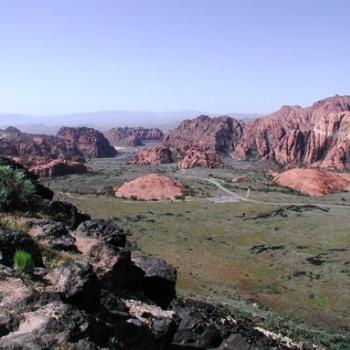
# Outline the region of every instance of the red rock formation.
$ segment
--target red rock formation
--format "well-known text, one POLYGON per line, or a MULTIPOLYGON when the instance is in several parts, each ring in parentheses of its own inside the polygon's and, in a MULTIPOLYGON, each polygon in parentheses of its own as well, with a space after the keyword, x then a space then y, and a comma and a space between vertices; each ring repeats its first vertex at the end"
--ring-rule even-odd
POLYGON ((211 150, 201 150, 197 148, 192 149, 188 149, 180 156, 179 167, 184 169, 189 168, 198 167, 219 168, 224 166, 223 162, 216 152, 211 150))
POLYGON ((120 186, 114 188, 114 192, 116 197, 128 199, 149 200, 165 200, 174 199, 182 194, 183 190, 183 186, 178 182, 174 180, 167 177, 151 173, 147 175, 139 177, 131 181, 120 186))
POLYGON ((291 169, 279 174, 274 174, 274 181, 281 186, 288 187, 311 196, 321 196, 336 192, 340 192, 350 190, 350 174, 339 173, 318 169, 306 169, 301 168, 297 169, 291 169))
POLYGON ((92 128, 80 127, 78 128, 64 127, 59 130, 57 137, 58 139, 64 141, 67 146, 69 150, 72 149, 77 148, 81 151, 85 158, 102 158, 113 157, 117 155, 117 151, 111 146, 109 142, 102 133, 92 128))
POLYGON ((275 161, 283 166, 293 164, 302 164, 334 169, 344 169, 350 158, 350 144, 348 139, 350 131, 350 97, 344 96, 338 96, 317 102, 308 108, 302 108, 298 106, 289 107, 285 106, 281 110, 266 117, 243 124, 243 132, 238 141, 232 143, 231 156, 236 159, 246 160, 253 156, 264 159, 275 161))
POLYGON ((157 147, 143 149, 137 152, 137 153, 129 162, 128 160, 128 164, 147 165, 156 165, 163 164, 172 163, 172 153, 168 147, 159 146, 155 146, 157 147))
POLYGON ((201 116, 195 119, 185 121, 177 128, 171 131, 163 140, 163 144, 174 149, 185 156, 185 151, 191 149, 198 149, 209 150, 218 154, 227 152, 234 159, 240 160, 261 159, 274 161, 283 166, 294 164, 301 164, 333 169, 344 169, 350 162, 350 96, 336 96, 317 102, 306 109, 299 106, 284 106, 277 112, 253 121, 239 121, 226 116, 215 118, 201 116))
POLYGON ((151 129, 140 127, 131 128, 127 127, 121 128, 115 128, 111 129, 105 133, 106 138, 108 139, 111 144, 118 146, 142 146, 144 141, 160 141, 163 137, 163 133, 160 129, 156 128, 151 128, 151 129))
POLYGON ((74 174, 84 174, 88 172, 88 169, 85 164, 77 162, 68 161, 64 160, 56 159, 47 164, 34 167, 30 169, 30 172, 40 177, 54 177, 67 175, 74 174))
POLYGON ((210 150, 216 152, 224 151, 229 148, 233 138, 237 135, 240 135, 241 124, 239 122, 232 118, 225 116, 214 118, 202 115, 192 120, 187 120, 183 122, 175 129, 168 133, 162 142, 166 146, 173 148, 180 152, 183 152, 189 149, 198 148, 196 149, 210 150))
POLYGON ((5 130, 0 130, 0 155, 10 158, 26 166, 31 167, 38 165, 46 164, 54 159, 62 159, 83 162, 84 158, 83 154, 75 147, 68 149, 66 144, 61 140, 53 136, 39 135, 25 134, 14 128, 9 128, 5 130))

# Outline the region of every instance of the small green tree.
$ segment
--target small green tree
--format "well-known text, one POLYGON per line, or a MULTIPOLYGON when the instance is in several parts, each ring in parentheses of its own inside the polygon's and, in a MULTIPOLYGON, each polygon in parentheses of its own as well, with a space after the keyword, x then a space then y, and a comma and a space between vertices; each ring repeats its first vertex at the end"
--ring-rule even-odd
POLYGON ((0 166, 0 210, 11 210, 21 208, 27 204, 28 204, 32 197, 35 192, 35 186, 31 180, 27 178, 26 174, 23 171, 15 169, 9 166, 5 165, 6 166, 0 166))
POLYGON ((17 250, 15 253, 13 261, 14 261, 14 270, 19 274, 29 274, 33 271, 34 267, 34 263, 32 257, 28 252, 21 250, 17 250))

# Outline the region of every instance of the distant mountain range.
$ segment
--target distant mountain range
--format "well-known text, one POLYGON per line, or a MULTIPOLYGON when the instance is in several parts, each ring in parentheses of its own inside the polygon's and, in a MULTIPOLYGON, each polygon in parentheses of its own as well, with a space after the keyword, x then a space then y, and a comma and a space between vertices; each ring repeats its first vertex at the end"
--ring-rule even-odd
MULTIPOLYGON (((17 127, 24 132, 32 133, 53 134, 57 133, 60 127, 65 126, 86 126, 95 128, 103 131, 115 127, 122 127, 126 126, 133 127, 137 126, 150 127, 158 127, 165 131, 175 127, 184 119, 191 119, 204 113, 201 112, 188 110, 189 111, 165 112, 120 111, 106 111, 96 112, 78 113, 63 115, 39 116, 35 116, 23 114, 0 114, 0 128, 11 126, 17 127)), ((258 114, 236 113, 225 114, 238 119, 254 119, 259 116, 258 114)), ((220 114, 209 114, 212 116, 216 116, 220 114)))

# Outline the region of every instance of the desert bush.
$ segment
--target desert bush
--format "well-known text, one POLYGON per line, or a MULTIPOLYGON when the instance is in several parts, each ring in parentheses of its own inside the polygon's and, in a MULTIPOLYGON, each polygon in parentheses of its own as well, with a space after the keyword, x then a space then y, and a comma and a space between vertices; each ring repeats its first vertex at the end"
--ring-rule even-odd
POLYGON ((0 210, 8 211, 21 208, 27 205, 31 199, 35 192, 35 186, 31 180, 27 178, 27 177, 23 171, 15 169, 9 166, 0 166, 0 210))
POLYGON ((14 270, 19 274, 29 274, 33 271, 34 267, 34 263, 32 257, 28 252, 21 250, 17 250, 15 253, 13 261, 14 261, 14 270))

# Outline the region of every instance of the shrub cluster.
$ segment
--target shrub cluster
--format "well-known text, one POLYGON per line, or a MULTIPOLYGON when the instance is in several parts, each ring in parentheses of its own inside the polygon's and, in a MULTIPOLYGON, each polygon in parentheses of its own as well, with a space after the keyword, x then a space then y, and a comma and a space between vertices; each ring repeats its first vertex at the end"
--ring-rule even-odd
POLYGON ((26 175, 23 171, 13 168, 7 165, 2 165, 4 166, 0 166, 0 210, 6 211, 10 211, 16 209, 20 209, 24 207, 29 204, 34 194, 36 189, 33 183, 26 175))

